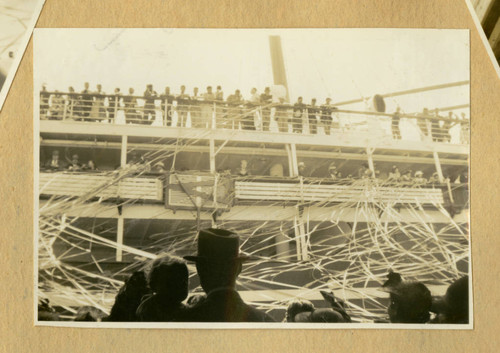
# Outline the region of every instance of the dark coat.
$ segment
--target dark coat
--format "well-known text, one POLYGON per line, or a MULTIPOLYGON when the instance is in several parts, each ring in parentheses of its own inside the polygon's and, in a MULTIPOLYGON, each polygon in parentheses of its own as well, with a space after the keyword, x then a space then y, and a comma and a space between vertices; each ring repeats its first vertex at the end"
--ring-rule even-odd
POLYGON ((274 322, 274 319, 265 313, 246 304, 235 290, 227 289, 220 289, 212 292, 202 301, 191 308, 187 309, 184 313, 181 321, 194 322, 274 322))
POLYGON ((181 303, 172 301, 167 298, 163 298, 159 295, 153 294, 143 300, 137 310, 136 315, 139 321, 148 322, 165 322, 178 321, 178 318, 185 309, 185 306, 181 303))

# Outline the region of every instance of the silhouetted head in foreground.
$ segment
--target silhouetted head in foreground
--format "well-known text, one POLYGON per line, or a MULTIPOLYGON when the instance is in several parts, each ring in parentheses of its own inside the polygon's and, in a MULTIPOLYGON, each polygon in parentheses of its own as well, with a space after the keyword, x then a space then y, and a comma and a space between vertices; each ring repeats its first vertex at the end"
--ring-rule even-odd
POLYGON ((296 321, 296 315, 298 320, 302 320, 306 317, 303 315, 298 315, 305 313, 312 313, 315 309, 314 305, 310 301, 304 300, 295 300, 287 307, 286 314, 286 322, 309 322, 307 321, 296 321))
POLYGON ((214 289, 223 287, 234 288, 238 276, 242 269, 242 262, 249 258, 239 253, 239 239, 238 235, 230 231, 219 229, 209 229, 200 231, 198 238, 198 256, 185 256, 186 260, 195 262, 201 285, 205 292, 208 293, 214 289))
POLYGON ((148 280, 149 286, 154 293, 155 294, 174 301, 179 302, 183 301, 188 296, 188 275, 189 277, 187 266, 184 260, 174 256, 166 255, 154 261, 149 273, 148 280))
POLYGON ((432 311, 436 313, 437 315, 433 322, 436 323, 463 324, 467 324, 469 321, 469 289, 468 285, 469 281, 469 276, 464 276, 451 284, 448 288, 445 295, 441 298, 434 300, 432 307, 432 311))
POLYGON ((430 317, 430 311, 432 303, 432 298, 429 289, 421 282, 404 282, 398 273, 389 272, 388 279, 383 285, 384 289, 390 293, 390 303, 388 308, 388 312, 391 323, 425 323, 429 321, 430 317))
POLYGON ((333 323, 350 322, 350 318, 348 322, 339 311, 328 308, 315 308, 313 304, 309 301, 305 300, 296 300, 289 305, 286 312, 286 322, 307 323, 333 323))
POLYGON ((109 321, 136 321, 136 311, 141 302, 143 296, 149 293, 145 275, 143 271, 136 271, 126 281, 121 288, 115 299, 110 315, 104 320, 109 321))
POLYGON ((269 315, 245 303, 236 290, 236 280, 242 269, 242 263, 249 258, 239 252, 239 235, 229 230, 210 228, 199 231, 197 240, 198 246, 197 255, 183 257, 189 261, 195 262, 197 271, 201 286, 206 294, 205 298, 186 310, 180 319, 184 321, 213 322, 270 322, 274 321, 269 315))

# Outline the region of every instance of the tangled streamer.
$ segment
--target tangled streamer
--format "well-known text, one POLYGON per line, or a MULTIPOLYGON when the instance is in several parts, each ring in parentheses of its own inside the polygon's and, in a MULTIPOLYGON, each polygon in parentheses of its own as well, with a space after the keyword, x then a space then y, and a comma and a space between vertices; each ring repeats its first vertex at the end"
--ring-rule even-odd
MULTIPOLYGON (((241 236, 241 250, 251 256, 251 261, 245 264, 238 282, 238 287, 245 300, 266 311, 283 310, 295 298, 321 301, 320 290, 330 290, 344 302, 353 320, 359 322, 371 322, 385 316, 388 296, 379 290, 390 270, 400 273, 407 279, 422 281, 428 285, 434 295, 443 294, 443 289, 455 279, 468 273, 469 240, 468 223, 455 221, 441 203, 421 204, 417 200, 406 203, 388 202, 377 198, 378 190, 394 186, 385 181, 366 179, 351 181, 345 184, 347 188, 365 188, 365 199, 331 203, 328 198, 320 201, 291 203, 277 202, 255 202, 263 212, 267 209, 286 214, 292 209, 295 217, 277 216, 275 220, 255 221, 235 221, 238 212, 246 212, 244 207, 233 210, 232 217, 225 220, 223 212, 217 220, 207 217, 196 220, 196 210, 193 221, 169 220, 155 220, 152 214, 150 220, 131 221, 126 225, 137 228, 134 240, 119 244, 116 238, 116 223, 96 216, 112 207, 121 208, 141 203, 140 198, 123 200, 104 194, 122 180, 147 173, 149 165, 137 164, 101 174, 106 176, 106 182, 94 186, 78 196, 53 196, 43 202, 39 210, 38 249, 38 299, 49 299, 51 304, 64 309, 68 319, 82 306, 93 306, 109 314, 115 296, 123 282, 133 271, 147 269, 148 262, 164 252, 181 256, 195 253, 197 228, 214 226, 234 230, 241 236), (92 230, 81 226, 80 217, 68 216, 82 213, 83 218, 93 218, 92 230), (430 209, 444 220, 437 223, 426 216, 430 209), (117 264, 115 260, 117 248, 123 253, 123 260, 117 264), (145 228, 154 223, 156 232, 148 232, 145 228), (92 208, 94 216, 84 213, 92 208), (310 212, 315 208, 315 218, 310 212)), ((176 156, 184 148, 179 142, 174 151, 165 149, 155 150, 145 155, 150 164, 176 156)), ((201 291, 194 267, 190 267, 192 293, 201 291)), ((42 195, 45 185, 40 185, 42 195)))

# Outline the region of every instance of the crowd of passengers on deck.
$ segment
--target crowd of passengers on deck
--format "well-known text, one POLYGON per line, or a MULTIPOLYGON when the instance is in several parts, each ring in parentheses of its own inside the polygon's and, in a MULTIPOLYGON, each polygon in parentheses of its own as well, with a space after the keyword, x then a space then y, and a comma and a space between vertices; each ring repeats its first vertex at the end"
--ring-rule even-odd
MULTIPOLYGON (((120 88, 116 88, 113 94, 107 94, 102 91, 102 86, 98 84, 95 91, 90 90, 89 83, 85 83, 82 91, 78 94, 73 87, 69 87, 67 93, 49 92, 43 85, 40 95, 40 119, 60 120, 67 119, 86 121, 98 121, 108 123, 118 121, 118 112, 123 112, 123 123, 149 125, 153 124, 159 119, 162 126, 233 129, 267 131, 272 131, 272 124, 278 132, 285 132, 318 134, 320 130, 327 136, 332 132, 354 130, 358 127, 366 125, 366 122, 346 117, 332 103, 331 98, 327 98, 321 106, 314 97, 307 106, 300 96, 294 104, 286 104, 283 97, 274 97, 269 86, 259 95, 257 88, 252 88, 249 97, 244 98, 239 89, 225 99, 221 86, 217 86, 215 92, 210 85, 202 95, 196 86, 191 94, 187 94, 185 85, 181 86, 178 94, 171 93, 170 87, 166 87, 163 93, 159 94, 154 90, 153 85, 148 84, 142 96, 136 96, 134 88, 129 88, 128 94, 122 94, 120 88)), ((459 124, 460 136, 460 143, 468 143, 469 135, 469 124, 464 112, 458 117, 450 110, 445 118, 440 115, 439 109, 430 110, 425 107, 422 112, 412 116, 417 121, 414 125, 422 140, 431 140, 435 142, 451 142, 451 129, 459 124)), ((390 133, 394 139, 402 139, 400 120, 410 118, 397 107, 396 111, 385 119, 390 121, 390 133)), ((369 122, 378 121, 379 116, 368 116, 369 122)), ((369 124, 368 129, 374 129, 375 124, 369 124)))
MULTIPOLYGON (((449 182, 462 184, 468 182, 468 174, 464 172, 458 175, 446 175, 441 182, 437 171, 431 175, 425 176, 422 170, 413 171, 408 169, 401 171, 397 165, 393 165, 391 169, 383 172, 376 168, 372 171, 367 163, 361 163, 355 174, 343 174, 335 161, 329 163, 327 174, 313 177, 305 162, 301 161, 298 165, 298 177, 308 180, 334 181, 340 183, 350 183, 356 180, 365 179, 376 180, 387 185, 413 186, 434 185, 449 182)), ((75 153, 61 158, 59 150, 52 150, 51 157, 41 163, 41 170, 47 172, 101 172, 93 159, 89 159, 86 163, 81 161, 79 155, 75 153)), ((276 163, 271 166, 268 176, 253 172, 247 160, 241 159, 238 167, 234 169, 228 168, 221 168, 217 172, 222 175, 230 175, 240 179, 256 177, 267 177, 284 178, 284 166, 280 163, 276 163)), ((168 171, 163 160, 156 160, 152 163, 148 158, 135 152, 129 154, 127 165, 124 168, 136 168, 146 175, 165 175, 168 171)), ((189 170, 180 170, 177 172, 189 172, 189 170)), ((121 165, 114 168, 121 169, 121 165)))
MULTIPOLYGON (((79 321, 139 322, 273 322, 280 321, 288 323, 354 323, 364 321, 353 314, 347 305, 329 290, 320 290, 324 301, 316 307, 312 302, 302 299, 294 299, 289 302, 284 318, 280 318, 246 303, 239 294, 236 283, 246 261, 251 260, 249 256, 239 251, 239 235, 228 230, 208 228, 200 231, 197 238, 199 254, 180 258, 172 254, 162 254, 149 263, 145 263, 142 269, 134 272, 124 283, 117 294, 109 315, 96 307, 86 306, 79 308, 72 320, 79 321), (197 290, 189 294, 189 271, 186 261, 194 263, 203 292, 197 290)), ((372 319, 372 323, 428 324, 467 324, 469 320, 469 283, 468 276, 457 278, 450 284, 443 296, 434 296, 424 282, 404 280, 401 274, 388 270, 387 281, 379 284, 379 289, 389 294, 389 302, 386 316, 372 319)), ((38 308, 38 320, 43 321, 56 321, 65 319, 52 307, 47 299, 41 299, 38 308)))

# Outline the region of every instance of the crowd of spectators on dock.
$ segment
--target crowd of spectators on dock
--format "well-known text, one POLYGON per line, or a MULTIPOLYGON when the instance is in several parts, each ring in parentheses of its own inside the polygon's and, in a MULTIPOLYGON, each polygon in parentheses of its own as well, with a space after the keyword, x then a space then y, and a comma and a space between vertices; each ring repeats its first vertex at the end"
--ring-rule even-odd
MULTIPOLYGON (((239 251, 240 242, 238 234, 227 230, 210 228, 199 231, 197 239, 198 251, 196 255, 184 256, 184 260, 169 254, 163 254, 130 276, 125 282, 117 294, 109 315, 93 307, 84 307, 77 311, 75 321, 142 322, 272 322, 281 321, 289 323, 350 323, 361 321, 349 313, 349 308, 330 291, 321 290, 325 302, 318 308, 311 302, 301 299, 294 300, 288 305, 284 319, 280 320, 257 308, 244 302, 236 288, 236 282, 245 262, 252 259, 239 251), (194 263, 203 292, 189 293, 189 272, 186 261, 194 263)), ((379 288, 389 294, 386 318, 374 319, 374 323, 422 324, 430 323, 441 324, 467 324, 469 320, 469 280, 467 275, 452 282, 443 296, 432 296, 431 292, 424 283, 416 281, 404 281, 400 274, 389 271, 386 281, 379 288)), ((52 308, 47 300, 41 300, 38 309, 38 320, 56 321, 60 319, 58 313, 52 308)))
MULTIPOLYGON (((217 86, 214 93, 212 86, 207 86, 204 93, 200 93, 199 88, 195 86, 191 94, 187 93, 186 86, 182 85, 178 94, 173 94, 168 86, 160 94, 155 91, 152 84, 148 84, 142 95, 137 97, 133 88, 129 88, 128 94, 122 94, 121 88, 116 88, 112 94, 103 93, 101 84, 96 84, 96 90, 91 91, 89 83, 85 83, 82 91, 78 94, 72 86, 64 94, 58 91, 50 92, 43 86, 40 93, 40 119, 60 120, 67 119, 84 121, 115 122, 119 111, 123 112, 123 123, 130 124, 152 125, 158 118, 163 126, 206 128, 212 127, 230 129, 270 131, 271 123, 276 124, 278 132, 287 132, 300 133, 318 134, 319 128, 328 136, 334 131, 345 131, 354 129, 359 125, 365 125, 357 119, 346 119, 332 102, 331 98, 327 98, 323 104, 318 104, 316 98, 312 98, 309 104, 304 103, 303 97, 299 97, 294 104, 285 103, 285 99, 272 94, 270 87, 266 87, 260 95, 256 88, 252 88, 246 99, 238 89, 224 100, 224 93, 221 86, 217 86)), ((463 112, 459 118, 450 110, 447 116, 441 116, 438 108, 431 112, 427 107, 419 114, 403 114, 399 105, 395 112, 391 114, 383 114, 389 121, 393 139, 402 139, 400 124, 402 119, 416 119, 416 127, 422 139, 429 139, 435 142, 451 142, 451 128, 460 124, 460 143, 468 143, 468 121, 463 112)), ((373 120, 378 116, 367 116, 366 119, 373 120)), ((368 127, 373 128, 373 124, 368 127)))

